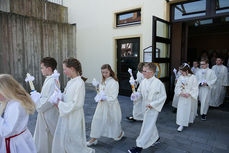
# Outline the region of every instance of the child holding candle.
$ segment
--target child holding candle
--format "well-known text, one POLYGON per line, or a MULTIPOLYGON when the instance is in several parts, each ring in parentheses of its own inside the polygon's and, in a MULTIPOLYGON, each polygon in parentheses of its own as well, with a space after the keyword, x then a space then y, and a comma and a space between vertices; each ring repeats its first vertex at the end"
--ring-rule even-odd
MULTIPOLYGON (((40 63, 42 75, 46 77, 41 91, 41 95, 40 97, 36 102, 36 108, 37 112, 38 112, 36 125, 34 134, 34 138, 36 146, 38 153, 51 153, 52 147, 52 142, 58 119, 58 115, 59 115, 57 108, 53 104, 48 101, 52 100, 50 98, 52 94, 53 94, 55 90, 59 90, 59 79, 58 81, 59 73, 58 74, 56 70, 57 63, 55 59, 51 57, 46 57, 41 60, 41 65, 40 63), (54 72, 55 69, 55 74, 54 72)), ((32 98, 33 96, 34 92, 32 92, 32 98)))
POLYGON ((124 136, 124 132, 121 128, 121 112, 120 105, 117 98, 119 90, 119 85, 116 77, 115 74, 111 68, 110 64, 106 64, 101 67, 102 79, 102 81, 99 86, 99 93, 97 94, 101 94, 100 99, 96 99, 98 103, 93 118, 91 125, 91 131, 90 135, 91 139, 87 142, 87 146, 96 145, 98 141, 97 139, 101 137, 102 136, 110 138, 112 138, 117 141, 122 139, 121 138, 124 136))
MULTIPOLYGON (((128 120, 137 121, 135 120, 141 121, 143 120, 144 112, 143 114, 144 108, 144 107, 142 103, 139 103, 133 102, 133 113, 132 111, 133 116, 131 116, 127 117, 128 120)), ((138 69, 136 82, 138 85, 138 87, 144 78, 143 74, 142 74, 144 63, 142 62, 138 64, 138 69)))
POLYGON ((75 58, 68 58, 63 61, 63 70, 65 75, 69 78, 72 78, 68 82, 63 94, 63 99, 57 99, 57 101, 51 101, 52 103, 56 103, 59 109, 59 113, 60 113, 58 121, 56 130, 54 136, 52 153, 95 153, 94 149, 88 148, 86 145, 86 136, 85 127, 84 112, 83 108, 85 96, 85 84, 81 77, 82 73, 81 63, 75 58))
POLYGON ((1 74, 0 77, 0 104, 1 102, 0 108, 0 141, 0 152, 3 153, 37 153, 34 142, 32 138, 32 136, 30 132, 27 128, 27 124, 29 119, 29 114, 33 114, 35 109, 35 105, 29 95, 25 90, 11 75, 5 74, 1 74))
POLYGON ((137 92, 131 94, 131 100, 143 103, 145 111, 144 112, 144 116, 140 134, 137 139, 136 142, 136 147, 133 148, 128 150, 129 153, 139 153, 144 149, 148 148, 149 147, 159 140, 159 136, 158 131, 156 125, 157 118, 159 114, 160 110, 161 111, 166 99, 166 93, 165 88, 162 82, 153 75, 156 71, 156 65, 152 63, 146 63, 143 67, 143 72, 142 70, 145 79, 142 81, 137 91, 137 92))

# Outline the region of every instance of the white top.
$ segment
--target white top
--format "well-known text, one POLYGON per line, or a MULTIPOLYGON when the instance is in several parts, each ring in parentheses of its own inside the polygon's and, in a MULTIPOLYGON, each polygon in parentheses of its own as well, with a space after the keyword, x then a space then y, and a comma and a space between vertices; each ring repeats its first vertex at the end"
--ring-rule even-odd
POLYGON ((154 76, 151 78, 147 79, 145 78, 140 85, 138 89, 138 91, 140 94, 140 98, 142 98, 142 102, 143 102, 145 106, 149 104, 150 105, 156 110, 159 112, 160 112, 165 102, 167 95, 166 97, 166 93, 164 85, 159 79, 154 76))
POLYGON ((50 97, 53 93, 55 89, 55 88, 59 88, 59 81, 53 77, 53 75, 49 76, 47 76, 44 82, 41 92, 41 97, 36 104, 36 107, 38 112, 36 125, 34 134, 34 138, 36 146, 38 153, 50 153, 52 149, 51 147, 53 138, 57 123, 59 114, 57 109, 54 105, 49 102, 48 101, 50 97))
POLYGON ((60 101, 58 105, 60 115, 58 121, 56 129, 54 136, 52 149, 52 153, 94 153, 94 150, 87 147, 86 144, 86 137, 85 124, 83 107, 84 103, 85 95, 85 84, 83 80, 82 80, 80 76, 78 76, 68 81, 68 82, 63 94, 63 101, 60 101))
POLYGON ((7 105, 3 115, 1 116, 0 117, 0 152, 2 153, 6 153, 5 141, 4 139, 15 135, 20 134, 10 140, 10 147, 11 153, 36 153, 35 145, 33 141, 32 136, 30 132, 27 128, 27 125, 29 117, 28 113, 26 111, 19 102, 11 100, 12 101, 9 101, 7 105), (24 132, 21 134, 19 133, 24 132), (25 131, 25 132, 22 131, 26 130, 25 131))

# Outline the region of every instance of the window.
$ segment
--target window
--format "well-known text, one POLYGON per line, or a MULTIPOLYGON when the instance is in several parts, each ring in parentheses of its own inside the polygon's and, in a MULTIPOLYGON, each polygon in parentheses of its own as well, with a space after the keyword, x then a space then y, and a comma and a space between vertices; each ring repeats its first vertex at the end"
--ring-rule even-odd
POLYGON ((197 1, 185 3, 178 4, 174 6, 174 19, 176 20, 181 19, 194 17, 207 15, 206 14, 206 0, 200 0, 198 1, 197 1))
MULTIPOLYGON (((219 16, 228 16, 229 14, 229 0, 189 0, 191 1, 179 2, 171 5, 171 20, 172 22, 183 21, 193 20, 200 19, 206 19, 213 18, 219 16)), ((205 24, 209 24, 213 21, 209 20, 206 20, 201 23, 198 23, 198 25, 205 24)))
POLYGON ((121 57, 134 57, 132 56, 137 57, 137 55, 138 57, 136 48, 137 46, 133 43, 124 43, 122 44, 121 45, 121 57))
POLYGON ((140 24, 141 22, 141 10, 139 9, 131 11, 128 12, 120 13, 118 13, 116 15, 116 26, 118 27, 132 25, 136 24, 140 24))
POLYGON ((216 3, 216 12, 217 14, 222 13, 229 12, 229 0, 217 0, 216 3))

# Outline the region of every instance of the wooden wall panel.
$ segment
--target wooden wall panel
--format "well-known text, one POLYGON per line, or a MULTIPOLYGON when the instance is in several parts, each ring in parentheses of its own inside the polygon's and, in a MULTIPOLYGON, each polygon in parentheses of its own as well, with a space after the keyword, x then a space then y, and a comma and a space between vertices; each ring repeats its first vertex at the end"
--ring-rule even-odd
POLYGON ((0 73, 8 73, 13 75, 21 84, 28 89, 28 84, 26 84, 24 80, 27 72, 28 72, 35 76, 36 79, 34 83, 37 90, 40 91, 44 78, 41 73, 40 68, 40 62, 41 58, 48 56, 52 56, 57 60, 58 64, 57 68, 61 75, 60 78, 62 88, 66 85, 67 79, 63 74, 62 63, 63 60, 68 57, 76 57, 76 36, 75 32, 77 27, 74 25, 59 23, 48 21, 40 20, 35 18, 12 14, 0 12, 0 64, 0 73))

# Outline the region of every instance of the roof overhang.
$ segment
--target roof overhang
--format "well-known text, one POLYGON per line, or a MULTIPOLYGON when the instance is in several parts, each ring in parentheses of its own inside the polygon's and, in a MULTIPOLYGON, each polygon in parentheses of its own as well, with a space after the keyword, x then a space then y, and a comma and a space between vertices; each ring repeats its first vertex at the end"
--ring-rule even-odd
POLYGON ((166 0, 166 2, 170 3, 170 4, 182 2, 189 1, 187 0, 166 0))

